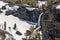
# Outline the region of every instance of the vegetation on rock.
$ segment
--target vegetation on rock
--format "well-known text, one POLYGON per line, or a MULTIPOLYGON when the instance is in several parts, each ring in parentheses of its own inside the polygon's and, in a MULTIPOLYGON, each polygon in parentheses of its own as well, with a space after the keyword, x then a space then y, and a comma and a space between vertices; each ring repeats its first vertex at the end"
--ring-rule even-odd
POLYGON ((12 3, 16 4, 14 3, 21 4, 27 4, 33 7, 36 7, 36 1, 34 0, 11 0, 8 2, 12 3))

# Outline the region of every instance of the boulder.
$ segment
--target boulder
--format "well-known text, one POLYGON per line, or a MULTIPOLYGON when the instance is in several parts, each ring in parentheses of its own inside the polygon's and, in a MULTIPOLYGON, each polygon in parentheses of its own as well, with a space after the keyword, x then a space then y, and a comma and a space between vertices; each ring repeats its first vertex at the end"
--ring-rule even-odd
POLYGON ((16 31, 17 36, 18 35, 22 35, 23 34, 18 31, 16 31))
POLYGON ((2 9, 6 9, 6 6, 2 6, 2 9))
POLYGON ((0 10, 0 13, 2 13, 4 12, 0 10))

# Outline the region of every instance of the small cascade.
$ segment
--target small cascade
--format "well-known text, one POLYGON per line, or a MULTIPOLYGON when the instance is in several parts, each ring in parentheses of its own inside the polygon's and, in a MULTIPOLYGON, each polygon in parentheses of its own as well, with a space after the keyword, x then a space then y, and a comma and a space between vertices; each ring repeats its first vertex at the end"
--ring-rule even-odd
POLYGON ((40 26, 40 20, 41 20, 41 17, 43 15, 43 12, 39 16, 37 25, 35 27, 37 26, 37 28, 34 31, 40 30, 41 26, 40 26), (38 25, 38 26, 37 25, 38 25))
POLYGON ((40 24, 41 16, 43 15, 43 11, 39 16, 38 21, 38 26, 41 27, 40 24))
POLYGON ((43 15, 43 11, 39 16, 38 23, 37 22, 38 27, 34 30, 34 32, 37 31, 41 34, 40 35, 41 40, 42 40, 42 31, 40 30, 41 26, 40 24, 41 16, 43 15))

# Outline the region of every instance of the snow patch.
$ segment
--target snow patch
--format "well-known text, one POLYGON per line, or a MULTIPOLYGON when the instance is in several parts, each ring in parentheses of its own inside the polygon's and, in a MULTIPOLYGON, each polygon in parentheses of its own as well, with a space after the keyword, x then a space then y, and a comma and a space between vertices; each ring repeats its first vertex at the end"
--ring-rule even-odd
MULTIPOLYGON (((13 35, 13 37, 17 40, 22 40, 22 38, 25 38, 24 33, 27 31, 25 30, 30 30, 30 27, 33 25, 26 22, 28 21, 23 21, 19 19, 19 18, 12 15, 6 16, 5 13, 9 8, 9 10, 14 10, 16 7, 16 9, 20 7, 17 6, 11 7, 8 6, 8 4, 6 8, 8 8, 5 10, 0 9, 4 12, 0 14, 0 23, 3 27, 4 25, 5 20, 7 25, 6 26, 6 31, 13 35), (16 34, 16 31, 18 31, 22 33, 22 35, 20 36, 16 34), (15 30, 13 29, 15 22, 17 25, 17 29, 15 30), (9 27, 11 27, 11 30, 9 30, 9 27)), ((1 1, 0 2, 0 6, 1 4, 0 8, 6 4, 7 3, 5 3, 1 1)), ((34 7, 33 9, 35 9, 34 7)), ((2 29, 2 28, 1 27, 1 29, 2 29)))
POLYGON ((20 7, 18 6, 16 6, 16 5, 12 7, 8 7, 10 6, 8 5, 5 7, 9 10, 10 10, 14 11, 12 10, 18 11, 16 10, 20 7))
POLYGON ((25 8, 29 11, 32 11, 36 9, 37 8, 31 8, 27 7, 25 8))
POLYGON ((0 1, 0 8, 3 8, 1 7, 5 5, 9 3, 5 3, 2 1, 0 1))
POLYGON ((56 8, 56 9, 60 9, 60 5, 59 4, 56 8))

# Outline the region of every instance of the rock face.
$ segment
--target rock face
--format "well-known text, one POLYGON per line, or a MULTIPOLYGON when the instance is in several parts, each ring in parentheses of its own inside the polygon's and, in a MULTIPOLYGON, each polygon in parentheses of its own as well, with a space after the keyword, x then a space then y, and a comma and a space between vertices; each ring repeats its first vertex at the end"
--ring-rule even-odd
POLYGON ((50 10, 49 8, 42 16, 41 19, 41 24, 42 30, 43 40, 55 40, 55 37, 59 38, 58 37, 60 38, 60 26, 59 28, 60 24, 60 17, 59 19, 60 15, 60 9, 57 9, 55 8, 50 10))

